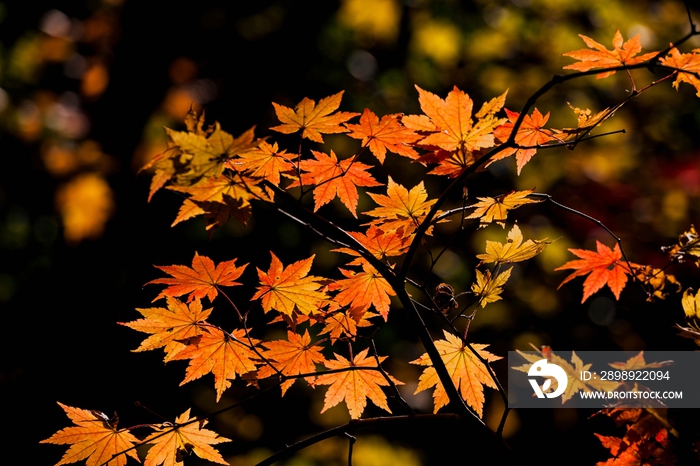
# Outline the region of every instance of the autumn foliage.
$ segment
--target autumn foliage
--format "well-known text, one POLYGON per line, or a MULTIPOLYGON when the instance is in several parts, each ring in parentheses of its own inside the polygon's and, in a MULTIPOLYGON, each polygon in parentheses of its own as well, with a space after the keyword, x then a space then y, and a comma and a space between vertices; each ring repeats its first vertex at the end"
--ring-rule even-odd
MULTIPOLYGON (((475 196, 467 189, 472 179, 497 160, 512 158, 518 175, 537 153, 548 148, 584 144, 595 129, 633 98, 666 81, 692 84, 700 96, 700 55, 697 50, 683 53, 676 47, 642 53, 639 35, 625 40, 618 30, 613 37, 611 50, 587 36, 581 36, 587 48, 562 54, 575 61, 563 68, 576 71, 550 81, 517 112, 506 107, 508 90, 478 104, 457 85, 443 97, 415 86, 421 113, 378 115, 368 108, 360 112, 341 111, 343 92, 315 100, 306 97, 293 107, 272 103, 279 124, 266 131, 254 127, 235 137, 193 110, 188 113, 183 130, 166 129, 170 146, 141 169, 151 177, 149 202, 162 190, 174 191, 183 199, 178 212, 173 212, 173 226, 200 216, 210 234, 230 221, 246 224, 255 218, 257 206, 263 202, 327 241, 343 265, 325 277, 314 271, 316 255, 296 250, 292 262, 275 244, 261 249, 255 264, 243 263, 229 250, 212 259, 194 252, 191 265, 159 265, 146 290, 156 289, 152 307, 136 309, 142 317, 119 323, 145 335, 135 352, 163 349, 165 363, 185 362, 181 385, 202 378, 213 384, 217 403, 233 383, 248 386, 251 392, 277 386, 282 398, 296 381, 325 393, 321 413, 343 404, 352 420, 366 419, 369 402, 389 417, 418 415, 402 397, 399 387, 412 382, 416 392, 431 391, 433 403, 430 413, 456 413, 464 429, 482 429, 486 397, 506 395, 492 364, 505 356, 490 353, 488 341, 471 341, 470 323, 495 302, 507 298, 505 292, 515 264, 534 259, 558 238, 535 238, 511 218, 520 206, 556 201, 534 189, 475 196), (634 93, 614 107, 600 110, 569 107, 541 110, 534 105, 539 96, 569 79, 606 78, 619 71, 628 73, 634 93), (484 227, 493 233, 471 260, 474 280, 469 291, 459 294, 417 264, 417 254, 430 250, 431 270, 449 243, 484 227), (374 341, 374 333, 400 317, 409 320, 425 351, 409 363, 418 369, 414 381, 391 374, 393 354, 387 354, 374 341), (422 167, 426 179, 409 180, 400 173, 384 170, 389 157, 422 167), (664 73, 652 83, 637 90, 631 71, 647 68, 664 73), (567 112, 576 126, 548 127, 552 112, 567 112), (283 338, 268 339, 263 328, 248 325, 254 315, 283 338), (219 326, 213 314, 232 316, 230 326, 219 326), (349 213, 336 223, 333 202, 349 213), (347 144, 327 145, 327 135, 345 138, 347 144), (233 288, 243 285, 256 288, 246 296, 233 288), (446 223, 459 224, 457 229, 443 229, 446 223)), ((138 438, 114 416, 60 404, 73 424, 43 441, 70 446, 58 465, 85 460, 87 465, 120 465, 139 460, 135 447, 148 444, 145 465, 181 465, 190 453, 215 463, 228 464, 216 446, 229 441, 207 426, 207 414, 192 416, 189 409, 174 420, 146 425, 150 432, 138 438)), ((578 287, 583 277, 582 302, 607 287, 618 300, 632 283, 653 300, 685 289, 665 270, 632 262, 611 231, 608 244, 598 241, 595 251, 571 247, 572 259, 555 269, 569 272, 559 286, 578 287)), ((627 429, 624 437, 598 436, 612 458, 599 464, 673 464, 672 431, 663 411, 605 409, 601 413, 627 429)), ((669 262, 687 260, 700 264, 700 241, 692 225, 668 251, 669 262)), ((700 342, 700 314, 697 296, 686 288, 682 299, 688 326, 680 329, 700 342)), ((584 360, 561 361, 572 373, 586 368, 584 360)), ((505 409, 495 436, 500 436, 509 411, 505 409)), ((577 385, 569 390, 591 389, 577 385)), ((592 221, 585 213, 573 212, 592 221)))

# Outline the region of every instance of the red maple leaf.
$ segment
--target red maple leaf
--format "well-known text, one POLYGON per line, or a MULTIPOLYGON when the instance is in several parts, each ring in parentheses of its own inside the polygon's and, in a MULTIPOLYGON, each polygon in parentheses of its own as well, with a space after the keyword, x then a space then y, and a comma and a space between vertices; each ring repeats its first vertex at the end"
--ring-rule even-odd
POLYGON ((594 293, 606 285, 611 289, 617 300, 627 281, 627 276, 630 272, 627 266, 618 262, 623 258, 618 244, 613 250, 597 241, 597 252, 579 249, 568 249, 574 254, 581 259, 570 261, 554 270, 575 269, 558 287, 577 277, 590 274, 584 282, 582 303, 594 293))

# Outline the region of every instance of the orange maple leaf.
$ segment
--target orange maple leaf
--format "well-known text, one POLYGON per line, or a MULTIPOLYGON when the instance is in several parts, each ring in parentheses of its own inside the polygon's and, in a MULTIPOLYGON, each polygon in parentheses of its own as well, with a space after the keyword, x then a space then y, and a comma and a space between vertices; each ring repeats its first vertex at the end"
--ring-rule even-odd
MULTIPOLYGON (((326 393, 322 413, 344 400, 352 419, 359 419, 366 406, 368 397, 377 406, 391 413, 386 397, 381 387, 390 385, 384 376, 377 370, 363 370, 362 367, 377 368, 377 359, 372 356, 367 357, 368 348, 355 355, 352 361, 334 353, 336 360, 329 360, 324 364, 329 370, 348 368, 359 368, 359 369, 320 375, 315 382, 320 385, 330 385, 326 393)), ((397 385, 402 385, 403 383, 391 377, 392 382, 397 385)), ((386 360, 385 356, 378 358, 380 363, 386 360)))
POLYGON ((386 321, 390 307, 390 297, 396 295, 390 284, 379 273, 371 264, 364 259, 360 259, 363 272, 357 272, 340 268, 341 273, 347 278, 336 281, 335 285, 342 290, 335 297, 335 301, 342 306, 349 306, 354 313, 361 315, 372 305, 386 321))
MULTIPOLYGON (((536 154, 537 149, 531 146, 539 146, 552 140, 552 132, 543 128, 551 114, 542 115, 536 107, 531 115, 526 115, 523 120, 514 139, 515 143, 521 146, 532 148, 516 148, 512 147, 504 149, 489 161, 489 164, 497 160, 500 160, 514 154, 516 155, 517 172, 519 176, 523 166, 536 154)), ((494 135, 502 142, 506 142, 509 138, 520 113, 505 109, 509 121, 498 127, 494 131, 494 135)))
POLYGON ((387 150, 412 159, 418 158, 418 154, 410 145, 423 137, 401 124, 401 115, 397 114, 385 115, 380 119, 370 110, 366 108, 360 119, 360 124, 345 124, 346 128, 351 131, 347 136, 357 139, 362 139, 362 147, 368 147, 374 156, 383 164, 387 150))
POLYGON ((185 345, 179 342, 201 335, 203 330, 207 325, 206 320, 213 309, 202 309, 200 298, 195 298, 191 303, 185 304, 176 298, 167 296, 167 308, 159 308, 137 309, 145 318, 129 322, 118 322, 120 324, 141 332, 150 334, 134 352, 153 350, 165 346, 166 355, 166 361, 178 351, 184 349, 185 345))
POLYGON ((301 130, 302 136, 316 142, 323 143, 321 133, 325 134, 342 133, 347 132, 347 128, 339 125, 360 113, 348 112, 333 113, 339 106, 343 95, 343 91, 331 96, 321 99, 317 106, 314 100, 303 98, 301 102, 296 105, 294 109, 275 103, 273 104, 277 117, 283 124, 269 128, 272 130, 287 134, 291 134, 301 130))
POLYGON ((371 312, 362 312, 361 318, 357 316, 357 312, 348 311, 342 312, 329 312, 323 320, 325 326, 318 334, 319 336, 325 334, 330 334, 331 343, 334 344, 337 339, 345 334, 349 339, 354 341, 357 334, 357 327, 368 327, 374 325, 368 319, 378 315, 371 312))
POLYGON ((285 268, 282 263, 271 251, 272 260, 268 272, 257 269, 261 285, 251 300, 261 299, 262 305, 265 312, 274 309, 291 317, 295 309, 306 315, 318 312, 329 298, 325 292, 319 290, 323 285, 319 282, 325 279, 321 277, 308 276, 315 255, 303 260, 294 263, 285 268))
POLYGON ((606 284, 618 300, 627 280, 627 276, 630 272, 626 265, 619 264, 622 256, 618 243, 613 250, 596 240, 597 252, 579 249, 570 249, 568 250, 581 259, 570 261, 554 270, 574 269, 575 271, 565 278, 558 288, 574 278, 585 275, 590 274, 584 282, 582 303, 606 284))
POLYGON ((238 158, 229 161, 228 166, 238 171, 248 170, 251 177, 264 179, 278 187, 281 179, 280 174, 290 170, 293 168, 290 154, 286 154, 286 150, 279 150, 277 143, 271 144, 263 141, 257 148, 238 154, 238 158))
POLYGON ((184 384, 197 379, 211 372, 215 376, 216 402, 220 400, 222 394, 231 384, 231 380, 235 379, 236 375, 242 375, 256 370, 258 366, 252 361, 259 356, 252 350, 250 345, 255 345, 260 342, 254 339, 249 343, 243 329, 235 330, 232 334, 215 327, 208 327, 201 337, 176 354, 171 360, 179 360, 190 359, 185 378, 180 385, 184 384))
MULTIPOLYGON (((483 414, 483 406, 485 399, 483 385, 494 389, 498 388, 486 367, 460 338, 444 330, 445 340, 435 340, 435 345, 438 350, 454 384, 467 404, 472 407, 480 418, 483 414)), ((435 386, 434 396, 434 413, 450 402, 447 394, 427 353, 409 363, 427 366, 421 375, 415 394, 435 386)), ((502 358, 484 350, 489 345, 483 344, 472 344, 473 348, 487 361, 492 362, 502 358)))
POLYGON ((661 64, 682 71, 677 71, 677 76, 672 86, 677 90, 681 82, 685 82, 695 87, 697 94, 700 98, 700 80, 697 75, 700 73, 700 49, 695 49, 690 53, 680 53, 677 48, 672 47, 668 55, 660 60, 661 64))
POLYGON ((70 446, 56 466, 77 462, 86 459, 86 466, 124 466, 127 462, 127 455, 140 462, 134 446, 139 443, 139 439, 125 429, 117 430, 117 420, 111 420, 104 414, 100 412, 67 406, 59 402, 59 406, 64 410, 75 426, 65 428, 55 433, 51 437, 40 442, 70 446))
POLYGON ((236 259, 220 262, 217 267, 210 258, 195 253, 191 267, 179 265, 167 266, 154 266, 170 275, 174 278, 163 278, 150 281, 146 284, 160 284, 169 285, 153 301, 169 296, 176 297, 189 293, 188 302, 196 298, 201 299, 206 296, 210 302, 216 297, 220 286, 233 286, 242 284, 234 280, 241 276, 248 263, 236 268, 236 259))
MULTIPOLYGON (((303 336, 288 330, 288 341, 282 340, 268 341, 261 343, 268 349, 262 353, 264 357, 269 360, 272 365, 268 364, 261 367, 258 371, 258 378, 266 378, 280 372, 285 375, 292 376, 307 373, 312 373, 316 371, 315 363, 324 363, 327 359, 320 353, 320 348, 311 343, 311 338, 307 329, 303 336)), ((282 397, 296 380, 292 378, 284 381, 281 385, 282 397)), ((310 376, 304 378, 310 385, 314 386, 315 378, 310 376)))
MULTIPOLYGON (((404 254, 409 247, 412 236, 404 236, 402 231, 395 230, 387 233, 374 225, 370 225, 366 233, 356 232, 347 232, 354 238, 374 256, 380 259, 404 254)), ((360 258, 363 256, 354 249, 348 248, 338 248, 330 251, 334 252, 342 252, 360 258)), ((361 259, 356 259, 347 265, 361 265, 361 259)))
MULTIPOLYGON (((438 96, 415 86, 419 93, 419 102, 423 111, 434 127, 435 132, 420 140, 419 144, 427 146, 436 146, 447 151, 463 150, 472 151, 482 148, 492 147, 494 143, 493 132, 493 124, 498 120, 491 118, 479 119, 475 124, 472 118, 473 101, 466 93, 455 87, 448 94, 444 100, 438 96)), ((417 127, 430 127, 421 120, 409 119, 413 123, 417 123, 417 127)))
POLYGON ((410 190, 395 182, 389 176, 386 195, 367 193, 380 207, 363 213, 378 219, 371 222, 386 232, 394 231, 404 226, 407 231, 413 231, 423 220, 436 200, 428 200, 428 195, 422 181, 410 190))
MULTIPOLYGON (((623 43, 623 38, 618 28, 614 35, 612 43, 614 50, 609 50, 603 45, 584 35, 579 35, 589 48, 565 53, 562 55, 581 61, 562 67, 565 69, 571 69, 584 72, 596 68, 606 68, 637 64, 651 59, 657 55, 657 52, 652 52, 634 57, 640 52, 642 48, 639 34, 629 39, 623 43)), ((616 73, 616 71, 607 71, 596 75, 596 79, 601 79, 616 73)))
POLYGON ((673 451, 673 445, 669 439, 669 429, 674 430, 670 425, 665 417, 665 410, 656 409, 652 410, 633 409, 607 408, 595 413, 606 415, 612 418, 618 426, 625 425, 626 433, 622 438, 594 434, 609 451, 612 457, 605 461, 598 462, 595 466, 640 466, 649 465, 668 466, 676 464, 677 459, 673 451))
POLYGON ((183 462, 183 456, 193 453, 203 459, 216 463, 229 465, 212 445, 232 441, 211 430, 204 428, 208 421, 204 420, 190 419, 190 408, 181 415, 176 418, 174 424, 169 422, 153 427, 155 431, 144 439, 144 443, 152 445, 145 459, 144 466, 181 466, 183 462))
MULTIPOLYGON (((304 160, 300 162, 300 168, 306 172, 301 175, 301 183, 305 185, 316 185, 313 191, 315 204, 314 213, 322 206, 328 203, 337 196, 353 215, 357 218, 356 209, 359 198, 357 186, 371 187, 383 185, 373 178, 367 171, 371 166, 355 161, 351 158, 340 161, 331 149, 330 156, 322 152, 312 150, 315 160, 304 160)), ((287 187, 299 186, 299 179, 287 187)))

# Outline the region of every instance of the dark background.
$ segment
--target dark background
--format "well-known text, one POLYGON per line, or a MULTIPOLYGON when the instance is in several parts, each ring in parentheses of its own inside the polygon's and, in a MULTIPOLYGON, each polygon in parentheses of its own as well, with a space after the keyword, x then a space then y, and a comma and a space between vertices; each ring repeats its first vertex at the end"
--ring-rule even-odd
MULTIPOLYGON (((163 190, 147 203, 149 176, 135 171, 164 139, 159 126, 182 127, 175 112, 166 112, 169 93, 186 87, 211 86, 194 105, 206 107, 207 121, 219 121, 224 129, 236 136, 256 123, 259 135, 272 135, 265 128, 277 124, 270 101, 291 106, 306 96, 316 100, 345 89, 342 110, 361 112, 366 105, 380 113, 419 111, 413 83, 444 96, 455 84, 481 103, 497 94, 493 89, 501 78, 511 87, 507 108, 518 109, 528 95, 569 61, 559 54, 583 46, 576 33, 588 34, 608 46, 615 28, 645 25, 656 33, 653 47, 660 48, 687 32, 687 20, 681 2, 641 2, 627 12, 625 2, 593 2, 586 7, 567 2, 547 9, 542 2, 401 2, 397 32, 390 41, 359 33, 339 19, 341 3, 321 1, 195 2, 176 9, 171 2, 115 2, 27 2, 3 4, 0 31, 4 62, 0 83, 9 101, 2 113, 0 191, 0 305, 5 333, 0 350, 0 382, 6 454, 18 451, 30 464, 56 464, 63 447, 37 444, 69 423, 55 402, 119 415, 124 426, 161 421, 133 403, 137 401, 170 420, 193 405, 193 415, 213 411, 252 392, 237 383, 215 407, 210 376, 178 388, 185 366, 181 362, 163 366, 161 353, 131 353, 142 337, 117 323, 139 318, 134 308, 150 307, 158 289, 143 284, 162 275, 152 265, 189 264, 195 251, 219 261, 235 258, 251 263, 245 277, 254 284, 254 267, 267 268, 272 247, 285 263, 307 257, 309 248, 328 248, 262 206, 250 227, 228 226, 209 238, 198 220, 170 227, 182 198, 163 190), (42 161, 47 141, 67 137, 44 127, 30 138, 21 124, 22 104, 69 92, 79 95, 79 107, 91 122, 89 131, 75 140, 98 140, 112 167, 102 172, 113 191, 116 208, 102 235, 80 241, 65 241, 53 195, 71 175, 53 176, 42 161), (29 77, 11 73, 21 40, 43 40, 42 19, 53 8, 78 21, 104 14, 115 31, 100 45, 71 38, 78 53, 103 59, 109 74, 108 86, 96 96, 81 95, 79 79, 65 76, 65 61, 42 59, 29 77), (464 43, 457 58, 444 62, 415 46, 420 24, 435 19, 454 25, 464 43), (361 79, 353 75, 347 59, 358 50, 372 54, 378 68, 361 79), (546 31, 555 22, 569 32, 570 44, 553 42, 546 31), (185 58, 195 71, 187 78, 173 78, 172 64, 185 58)), ((620 123, 628 132, 579 147, 576 151, 541 152, 516 180, 513 160, 499 164, 469 186, 474 195, 495 195, 516 188, 548 192, 567 205, 593 215, 620 235, 633 261, 661 266, 666 262, 658 247, 672 243, 698 216, 700 169, 697 156, 700 107, 691 87, 683 84, 678 93, 667 84, 650 90, 619 113, 620 123)), ((642 291, 629 286, 618 303, 607 289, 580 305, 581 278, 553 292, 565 275, 551 270, 571 258, 566 247, 593 248, 596 240, 614 244, 596 225, 546 204, 519 209, 515 217, 537 237, 558 238, 550 259, 518 268, 521 290, 511 283, 504 307, 484 310, 472 333, 477 342, 489 342, 494 353, 527 348, 527 342, 577 350, 695 350, 694 342, 677 337, 672 325, 683 320, 679 294, 659 303, 646 303, 642 291)), ((211 422, 219 432, 235 441, 220 447, 226 457, 238 465, 320 429, 318 416, 307 420, 308 411, 320 411, 318 395, 312 399, 300 382, 283 400, 271 393, 211 422)), ((608 456, 591 432, 621 433, 603 418, 588 419, 593 410, 520 411, 509 444, 527 461, 547 461, 542 444, 558 445, 572 452, 571 464, 591 464, 608 456)), ((466 459, 481 448, 438 427, 406 426, 381 433, 396 445, 422 450, 424 464, 441 464, 443 452, 457 449, 466 459)), ((583 82, 547 95, 542 105, 557 111, 565 100, 598 109, 613 104, 624 93, 596 80, 583 82)), ((383 330, 378 337, 386 352, 398 351, 412 360, 423 352, 397 312, 397 330, 383 330)), ((463 273, 448 275, 459 291, 468 289, 474 264, 466 259, 454 266, 463 273)), ((685 264, 671 270, 685 286, 697 286, 697 269, 685 264)), ((455 248, 456 255, 481 252, 484 235, 455 248)), ((691 409, 673 416, 692 439, 691 409)), ((253 286, 232 293, 241 303, 250 299, 253 286)), ((418 183, 424 173, 411 167, 408 187, 418 183)), ((553 126, 572 125, 571 116, 553 116, 553 126)), ((331 461, 322 457, 304 457, 305 465, 331 461)), ((486 414, 498 406, 491 393, 486 414)), ((339 265, 324 263, 318 275, 339 265)), ((234 323, 220 311, 221 325, 234 323)), ((426 177, 429 189, 438 183, 426 177)), ((615 82, 624 89, 624 76, 615 82)))

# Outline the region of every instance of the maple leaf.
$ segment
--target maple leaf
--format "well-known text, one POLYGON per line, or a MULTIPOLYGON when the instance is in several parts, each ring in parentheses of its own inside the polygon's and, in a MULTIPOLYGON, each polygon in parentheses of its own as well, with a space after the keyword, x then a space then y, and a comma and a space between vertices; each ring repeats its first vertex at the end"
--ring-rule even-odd
MULTIPOLYGON (((658 52, 651 52, 636 56, 642 49, 640 39, 640 35, 638 34, 623 43, 623 38, 618 28, 614 35, 612 43, 614 50, 609 50, 603 45, 584 35, 578 34, 589 48, 565 53, 562 55, 581 61, 562 67, 565 69, 571 69, 584 72, 596 68, 605 68, 616 67, 641 63, 651 59, 656 56, 658 52)), ((613 75, 617 71, 607 71, 596 75, 597 80, 613 75)))
POLYGON ((570 249, 568 250, 581 259, 570 261, 554 270, 574 269, 575 271, 565 278, 558 288, 574 278, 590 274, 584 282, 582 303, 606 284, 618 300, 621 292, 627 281, 627 276, 630 272, 628 268, 618 262, 623 258, 618 243, 613 250, 596 240, 597 252, 579 249, 570 249))
POLYGON ((128 323, 120 322, 118 323, 141 332, 150 334, 134 352, 138 352, 157 349, 165 346, 166 356, 166 361, 178 351, 184 349, 185 345, 179 342, 201 335, 203 330, 207 325, 206 320, 213 309, 203 309, 199 298, 195 298, 190 304, 185 304, 176 298, 166 296, 167 308, 135 309, 145 317, 128 323))
POLYGON ((40 442, 70 446, 56 466, 86 460, 86 466, 124 466, 127 462, 127 455, 140 462, 134 447, 140 441, 126 429, 117 430, 116 420, 110 420, 104 413, 69 406, 58 403, 75 426, 65 428, 55 433, 51 437, 40 442))
POLYGON ((651 362, 647 363, 644 357, 644 351, 640 351, 638 354, 630 358, 624 362, 614 362, 609 364, 612 368, 620 370, 637 370, 658 368, 673 364, 673 361, 651 362))
POLYGON ((524 261, 533 257, 545 249, 550 242, 545 241, 547 238, 536 240, 529 239, 523 243, 523 236, 517 224, 508 232, 506 243, 500 243, 493 241, 487 240, 486 243, 485 253, 477 255, 477 258, 481 259, 481 263, 494 263, 498 264, 524 261))
POLYGON ((190 408, 181 415, 176 418, 174 424, 169 422, 164 423, 159 426, 153 426, 154 432, 144 439, 144 443, 152 445, 145 459, 144 466, 183 466, 183 456, 193 454, 203 459, 216 463, 228 465, 219 452, 211 446, 232 441, 211 430, 204 428, 208 421, 204 420, 190 419, 190 408))
POLYGON ((280 151, 277 143, 272 144, 262 141, 259 146, 250 150, 239 153, 237 158, 229 161, 227 166, 233 169, 242 171, 248 170, 251 177, 264 179, 278 187, 281 179, 279 174, 292 170, 293 166, 289 155, 286 154, 286 150, 280 151))
POLYGON ((251 300, 261 299, 262 305, 265 312, 274 309, 285 314, 290 317, 295 309, 306 315, 318 312, 325 304, 329 298, 325 292, 318 290, 323 286, 319 282, 325 279, 321 277, 308 276, 315 255, 303 260, 294 263, 285 268, 282 263, 271 251, 272 260, 268 272, 257 269, 261 285, 251 300))
POLYGON ((700 291, 693 296, 693 289, 689 288, 684 291, 682 298, 682 305, 686 319, 692 321, 696 322, 700 322, 700 291))
MULTIPOLYGON (((512 147, 504 149, 489 161, 489 164, 515 154, 517 169, 517 174, 520 175, 522 169, 527 162, 536 154, 537 148, 531 146, 540 146, 552 140, 552 131, 543 128, 549 118, 550 112, 543 116, 536 107, 531 115, 526 115, 523 120, 514 139, 515 143, 520 146, 528 147, 530 148, 518 148, 512 147)), ((509 121, 501 125, 494 130, 494 134, 500 141, 505 143, 509 138, 520 113, 505 109, 509 121)))
POLYGON ((348 112, 333 113, 339 106, 343 95, 343 91, 331 96, 321 99, 317 105, 314 101, 305 97, 293 109, 273 102, 273 104, 277 117, 283 124, 269 128, 272 130, 287 134, 291 134, 301 130, 302 136, 316 142, 323 143, 321 133, 325 134, 342 133, 347 132, 347 129, 339 125, 360 113, 348 112))
MULTIPOLYGON (((375 257, 382 259, 388 257, 403 255, 409 247, 411 242, 412 236, 405 236, 397 230, 387 233, 374 225, 370 225, 366 234, 359 232, 347 232, 375 257)), ((341 252, 361 258, 361 254, 355 250, 350 248, 338 248, 330 251, 334 252, 341 252)), ((362 260, 358 259, 349 263, 348 265, 360 265, 362 260)))
POLYGON ((677 74, 673 86, 677 90, 681 82, 685 82, 695 87, 697 94, 700 98, 700 78, 697 77, 700 72, 700 49, 694 49, 691 53, 681 54, 676 47, 672 47, 668 55, 660 60, 661 64, 677 70, 677 74))
MULTIPOLYGON (((315 382, 319 385, 330 385, 325 395, 324 404, 321 413, 345 400, 351 418, 356 420, 360 418, 366 406, 368 397, 377 406, 391 413, 386 397, 381 387, 390 385, 386 378, 377 370, 362 370, 363 367, 377 368, 377 358, 381 364, 387 356, 376 358, 372 356, 368 357, 368 348, 355 355, 351 361, 335 353, 335 359, 327 361, 324 365, 330 370, 349 368, 357 368, 359 369, 320 375, 315 382)), ((402 385, 402 382, 390 377, 392 382, 397 385, 402 385)))
MULTIPOLYGON (((592 363, 584 364, 580 357, 572 351, 571 362, 549 351, 546 356, 541 351, 539 355, 526 353, 516 350, 521 356, 530 363, 519 366, 511 368, 528 374, 531 366, 531 365, 544 357, 549 361, 561 367, 565 372, 567 376, 568 382, 565 390, 561 397, 563 404, 581 391, 587 392, 596 391, 613 391, 620 386, 619 382, 604 380, 596 376, 587 381, 582 381, 580 375, 581 371, 588 371, 592 368, 592 363)), ((551 386, 545 391, 553 391, 557 389, 556 379, 552 378, 551 386)))
POLYGON ((436 200, 428 200, 428 195, 422 181, 410 190, 395 182, 390 176, 388 180, 387 195, 367 193, 380 207, 364 212, 367 215, 379 218, 371 222, 387 232, 404 227, 407 231, 413 231, 423 220, 436 200))
POLYGON ((247 201, 225 197, 222 202, 198 201, 193 201, 190 199, 186 199, 180 209, 176 218, 171 226, 174 226, 181 222, 200 215, 204 215, 205 225, 205 230, 211 232, 215 229, 225 225, 231 217, 237 220, 245 226, 250 218, 252 213, 252 207, 247 201))
MULTIPOLYGON (((497 387, 487 368, 460 338, 444 330, 445 339, 433 341, 450 375, 452 381, 464 400, 481 418, 483 414, 483 406, 485 399, 483 386, 496 389, 497 387)), ((427 366, 421 375, 415 394, 430 388, 435 387, 433 394, 434 402, 434 414, 450 402, 447 394, 427 353, 409 363, 427 366)), ((485 350, 488 345, 484 344, 472 344, 472 346, 484 360, 491 362, 503 359, 485 350)))
MULTIPOLYGON (((500 120, 492 118, 478 119, 476 123, 472 119, 473 100, 466 93, 455 87, 448 94, 444 100, 438 96, 422 89, 416 85, 419 95, 419 102, 424 113, 430 120, 435 132, 420 140, 419 144, 427 146, 436 146, 447 151, 462 149, 470 151, 494 146, 493 129, 500 120)), ((493 108, 489 108, 484 112, 489 116, 493 115, 493 108)), ((431 126, 421 122, 418 126, 427 127, 431 126)), ((405 123, 405 124, 415 130, 414 125, 405 123)), ((407 119, 412 123, 416 121, 415 119, 407 119)))
POLYGON ((361 315, 372 305, 386 321, 390 307, 390 297, 396 295, 394 290, 384 277, 382 277, 376 269, 364 259, 359 259, 362 267, 362 272, 340 269, 341 273, 347 278, 338 280, 335 285, 342 290, 335 296, 335 301, 341 306, 350 306, 352 311, 361 315))
POLYGON ((345 124, 346 128, 350 130, 349 137, 362 140, 362 147, 368 147, 374 156, 383 164, 387 150, 412 159, 418 158, 418 154, 410 145, 423 137, 412 130, 401 124, 401 115, 397 114, 385 115, 380 119, 370 110, 366 108, 360 119, 360 124, 345 124))
POLYGON ((229 160, 238 154, 257 147, 261 140, 254 138, 254 126, 238 137, 234 137, 230 134, 222 130, 217 121, 212 132, 206 136, 190 132, 178 132, 166 128, 166 131, 180 158, 179 162, 176 166, 175 185, 188 186, 200 180, 221 175, 226 167, 229 160))
POLYGON ((205 256, 201 256, 196 252, 192 262, 192 268, 180 265, 164 266, 154 266, 174 278, 163 278, 150 281, 146 284, 160 284, 169 285, 153 301, 169 296, 174 297, 189 294, 188 303, 196 298, 200 299, 207 297, 211 303, 218 294, 218 287, 241 285, 234 280, 241 276, 248 263, 236 268, 236 259, 221 262, 216 267, 212 260, 205 256))
POLYGON ((234 177, 223 175, 204 178, 190 186, 168 186, 168 189, 191 195, 184 202, 172 226, 199 215, 204 215, 207 222, 207 230, 225 224, 229 218, 233 217, 245 225, 250 217, 251 211, 250 200, 272 201, 271 194, 261 188, 258 184, 260 180, 239 173, 234 177))
POLYGON ((483 308, 488 304, 502 299, 500 295, 503 290, 503 287, 509 278, 512 270, 512 267, 494 277, 492 277, 490 269, 483 273, 478 269, 476 269, 476 282, 472 284, 471 289, 475 296, 479 297, 479 305, 483 308))
POLYGON ((682 298, 682 305, 685 316, 685 320, 689 327, 683 327, 677 324, 676 327, 680 330, 679 334, 684 337, 693 339, 696 344, 700 345, 700 290, 697 294, 693 295, 693 288, 689 288, 684 291, 682 298))
MULTIPOLYGON (((320 353, 320 348, 311 343, 311 339, 307 329, 303 336, 291 331, 287 331, 288 341, 283 340, 267 341, 262 344, 268 349, 262 353, 265 358, 271 361, 273 368, 268 364, 260 368, 257 375, 260 378, 267 378, 280 372, 285 375, 290 376, 306 373, 312 373, 316 371, 315 363, 324 363, 327 359, 320 353)), ((292 378, 281 383, 282 397, 297 379, 292 378)), ((311 377, 304 378, 313 387, 316 378, 311 377)))
POLYGON ((374 325, 368 319, 379 315, 371 312, 362 312, 359 318, 354 309, 352 311, 338 312, 329 312, 323 319, 324 327, 317 335, 330 334, 331 343, 334 344, 337 339, 344 335, 354 341, 357 334, 357 327, 368 327, 374 325))
POLYGON ((606 108, 594 114, 590 109, 583 110, 568 103, 566 104, 573 110, 577 117, 577 128, 566 128, 549 130, 552 132, 552 139, 562 143, 573 141, 578 141, 592 131, 596 127, 606 121, 614 115, 616 111, 624 105, 624 100, 615 106, 606 108))
POLYGON ((420 163, 429 164, 438 164, 427 173, 433 175, 443 175, 452 178, 456 178, 475 162, 475 153, 470 151, 459 149, 451 152, 440 149, 423 155, 419 160, 420 163))
POLYGON ((480 223, 479 228, 485 227, 494 222, 504 228, 508 211, 526 204, 542 202, 542 200, 530 199, 526 197, 534 191, 532 190, 524 191, 511 191, 510 193, 501 195, 494 198, 490 197, 478 197, 479 201, 471 206, 475 209, 473 213, 465 218, 480 218, 480 223))
POLYGON ((215 376, 216 401, 219 401, 224 391, 230 387, 231 381, 238 375, 242 375, 256 370, 258 366, 252 361, 259 356, 252 350, 250 345, 256 345, 259 341, 253 340, 247 345, 248 340, 243 329, 235 330, 232 334, 215 327, 208 327, 197 341, 188 345, 170 359, 175 360, 190 359, 185 378, 180 384, 181 385, 197 379, 211 372, 215 376))
MULTIPOLYGON (((371 187, 383 185, 373 178, 367 171, 371 166, 355 161, 353 157, 339 162, 335 153, 331 150, 330 155, 317 151, 312 150, 315 160, 304 160, 300 162, 300 168, 306 172, 300 177, 303 185, 316 185, 313 192, 315 201, 314 212, 318 211, 320 207, 328 203, 337 196, 353 215, 357 218, 356 209, 359 198, 357 186, 371 187)), ((287 187, 294 187, 300 185, 298 180, 287 187)))
POLYGON ((675 431, 666 418, 665 410, 653 409, 629 409, 607 408, 595 413, 606 415, 612 418, 618 426, 625 425, 626 433, 622 438, 595 434, 605 448, 609 449, 610 453, 613 457, 603 462, 598 462, 595 466, 644 466, 648 465, 661 466, 670 466, 676 464, 676 458, 672 451, 673 446, 668 437, 669 430, 675 431))

